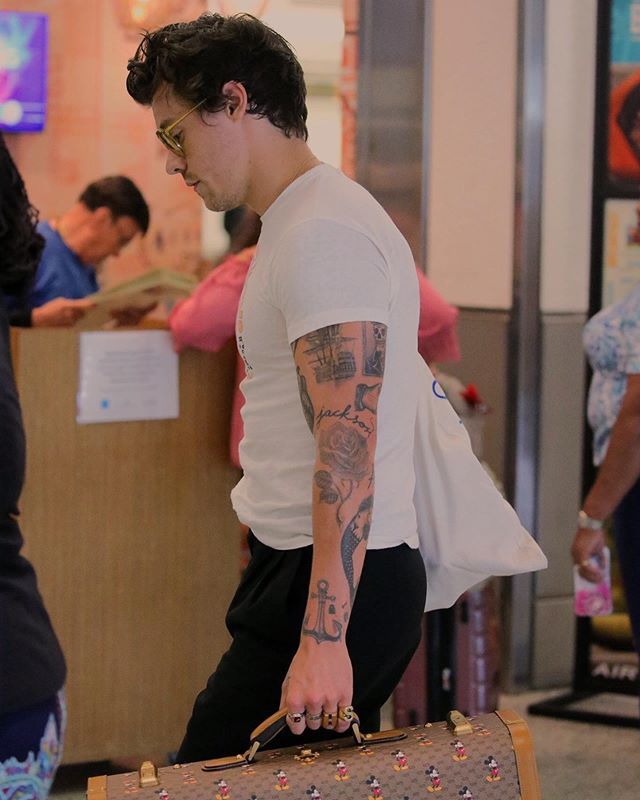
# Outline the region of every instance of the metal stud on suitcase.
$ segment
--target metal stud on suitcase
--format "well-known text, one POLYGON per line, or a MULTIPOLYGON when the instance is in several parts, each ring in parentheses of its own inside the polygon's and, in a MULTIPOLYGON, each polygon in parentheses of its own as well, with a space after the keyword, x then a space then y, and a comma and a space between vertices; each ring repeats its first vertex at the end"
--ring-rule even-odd
POLYGON ((264 748, 286 724, 284 711, 276 713, 252 733, 250 746, 245 755, 156 769, 147 761, 137 773, 90 778, 86 800, 275 800, 415 800, 432 797, 444 800, 540 800, 540 790, 532 743, 527 726, 514 712, 502 710, 482 716, 466 718, 457 712, 450 712, 448 721, 371 734, 362 734, 356 721, 352 727, 353 739, 335 739, 324 743, 277 750, 264 748))

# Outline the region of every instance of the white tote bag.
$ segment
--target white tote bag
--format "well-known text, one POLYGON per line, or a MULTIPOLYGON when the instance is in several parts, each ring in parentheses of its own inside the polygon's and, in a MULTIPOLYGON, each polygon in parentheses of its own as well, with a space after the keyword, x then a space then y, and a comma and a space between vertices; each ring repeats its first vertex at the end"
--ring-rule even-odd
POLYGON ((450 607, 467 589, 490 576, 510 575, 547 568, 547 559, 535 541, 522 526, 514 510, 503 498, 472 451, 469 437, 463 425, 423 359, 418 355, 419 390, 415 432, 414 461, 416 481, 414 496, 420 546, 427 573, 427 595, 426 610, 450 607))

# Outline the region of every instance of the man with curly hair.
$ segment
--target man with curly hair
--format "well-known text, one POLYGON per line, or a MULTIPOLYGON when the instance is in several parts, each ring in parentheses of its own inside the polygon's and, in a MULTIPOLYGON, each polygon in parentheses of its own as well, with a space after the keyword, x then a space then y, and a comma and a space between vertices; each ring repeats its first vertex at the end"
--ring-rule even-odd
POLYGON ((159 139, 166 149, 166 170, 192 187, 211 211, 223 211, 245 203, 260 215, 263 228, 238 311, 235 337, 246 368, 243 440, 239 451, 244 474, 231 497, 239 519, 251 528, 252 557, 226 617, 234 641, 197 699, 177 760, 189 761, 243 752, 251 728, 278 708, 286 709, 290 732, 312 741, 347 731, 354 706, 366 731, 379 728, 379 709, 394 689, 419 642, 426 589, 424 566, 419 552, 413 498, 413 443, 417 398, 416 365, 419 298, 416 271, 410 249, 383 209, 364 189, 316 158, 307 143, 305 85, 301 67, 285 39, 253 17, 207 14, 194 21, 171 25, 145 35, 128 67, 127 89, 136 102, 152 108, 159 139))

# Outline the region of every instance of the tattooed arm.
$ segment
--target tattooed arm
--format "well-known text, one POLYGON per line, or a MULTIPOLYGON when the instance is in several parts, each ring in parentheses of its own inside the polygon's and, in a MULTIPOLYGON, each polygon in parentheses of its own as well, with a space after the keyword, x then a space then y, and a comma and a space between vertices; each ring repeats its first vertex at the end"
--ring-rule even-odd
MULTIPOLYGON (((306 725, 312 729, 320 728, 320 712, 330 713, 351 704, 353 685, 351 665, 346 646, 346 633, 365 556, 373 509, 374 487, 374 463, 377 429, 377 406, 384 373, 386 326, 375 322, 349 322, 324 328, 306 335, 294 343, 293 348, 303 413, 316 442, 316 460, 312 487, 313 557, 309 594, 298 651, 292 663, 283 687, 282 705, 292 714, 307 709, 306 725)), ((295 733, 303 732, 305 717, 298 723, 289 718, 289 725, 295 733)), ((342 721, 332 727, 345 731, 347 724, 342 721)))

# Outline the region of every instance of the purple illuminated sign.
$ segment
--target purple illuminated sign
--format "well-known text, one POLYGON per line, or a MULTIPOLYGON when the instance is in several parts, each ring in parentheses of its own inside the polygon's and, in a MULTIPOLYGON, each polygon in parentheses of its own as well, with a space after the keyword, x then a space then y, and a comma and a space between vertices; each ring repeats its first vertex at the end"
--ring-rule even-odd
POLYGON ((48 16, 40 14, 0 11, 0 130, 9 132, 28 131, 39 131, 44 128, 46 107, 47 42, 48 32, 48 16))

